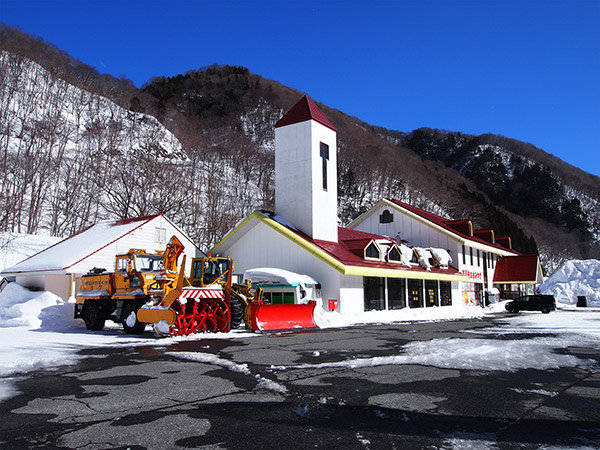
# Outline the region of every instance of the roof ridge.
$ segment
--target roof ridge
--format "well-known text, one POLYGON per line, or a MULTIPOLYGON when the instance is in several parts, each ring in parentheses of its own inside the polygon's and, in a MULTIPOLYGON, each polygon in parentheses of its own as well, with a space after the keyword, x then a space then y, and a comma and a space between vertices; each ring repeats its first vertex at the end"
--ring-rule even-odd
POLYGON ((291 109, 287 111, 275 125, 275 128, 294 124, 310 120, 313 120, 337 132, 336 128, 308 95, 304 95, 291 109))

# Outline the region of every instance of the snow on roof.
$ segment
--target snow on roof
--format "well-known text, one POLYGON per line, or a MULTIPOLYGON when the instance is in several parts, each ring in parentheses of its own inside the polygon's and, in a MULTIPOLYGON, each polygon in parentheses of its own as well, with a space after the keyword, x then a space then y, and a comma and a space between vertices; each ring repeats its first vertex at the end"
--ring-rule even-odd
POLYGON ((298 230, 288 227, 280 217, 266 211, 255 211, 237 227, 230 231, 218 245, 213 248, 213 252, 218 250, 222 245, 237 234, 250 219, 254 218, 270 226, 277 224, 274 228, 279 232, 289 238, 295 243, 305 248, 340 272, 349 275, 359 275, 378 276, 383 274, 382 270, 389 276, 395 276, 400 277, 405 276, 409 273, 416 278, 431 278, 462 281, 466 280, 465 276, 461 274, 454 267, 440 268, 431 268, 431 272, 417 265, 404 266, 398 262, 390 262, 385 259, 381 260, 365 259, 363 253, 357 254, 355 246, 357 242, 365 245, 372 241, 379 241, 380 245, 383 241, 395 242, 390 238, 379 235, 342 227, 338 227, 339 242, 316 240, 298 230))
POLYGON ((509 236, 494 237, 494 233, 492 229, 472 230, 472 224, 470 219, 456 220, 450 220, 397 200, 390 198, 384 199, 390 203, 409 212, 418 216, 439 227, 464 239, 515 254, 519 254, 512 247, 509 236), (493 238, 494 242, 491 242, 493 238))
POLYGON ((59 242, 62 238, 17 233, 7 232, 2 232, 0 235, 0 271, 12 266, 29 257, 59 242))
POLYGON ((127 219, 115 222, 100 222, 84 230, 53 245, 9 268, 5 269, 1 274, 20 273, 34 271, 66 270, 70 267, 123 237, 159 216, 154 215, 132 219, 127 219))
POLYGON ((300 284, 309 285, 314 285, 319 284, 318 281, 307 275, 300 274, 285 270, 276 268, 256 268, 245 271, 244 275, 244 279, 251 279, 253 285, 278 285, 295 286, 300 284))
POLYGON ((305 95, 275 124, 275 128, 302 122, 309 120, 313 120, 335 131, 338 131, 335 127, 313 101, 309 96, 305 95))

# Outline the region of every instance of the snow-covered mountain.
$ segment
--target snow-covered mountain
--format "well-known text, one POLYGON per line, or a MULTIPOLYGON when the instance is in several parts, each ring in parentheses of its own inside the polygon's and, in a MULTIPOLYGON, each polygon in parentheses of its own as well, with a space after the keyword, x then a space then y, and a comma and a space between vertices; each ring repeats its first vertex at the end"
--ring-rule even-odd
POLYGON ((153 116, 124 109, 111 100, 62 80, 32 60, 0 50, 0 150, 3 156, 0 160, 0 228, 6 231, 68 235, 99 219, 121 213, 127 215, 129 208, 122 202, 133 193, 133 187, 142 183, 139 177, 142 172, 153 173, 144 167, 171 161, 184 162, 186 158, 179 140, 153 116))
MULTIPOLYGON (((2 59, 0 119, 7 115, 31 118, 0 128, 0 149, 5 152, 0 183, 0 230, 68 235, 95 221, 158 213, 165 213, 204 248, 210 248, 240 219, 255 209, 273 209, 274 123, 303 95, 299 91, 253 74, 243 67, 214 65, 171 77, 156 77, 138 89, 128 80, 104 75, 40 39, 0 24, 0 48, 13 56, 2 59), (30 75, 15 78, 6 66, 8 61, 13 68, 29 67, 30 75), (40 64, 37 69, 28 58, 40 64)), ((338 215, 342 224, 349 223, 383 197, 392 197, 450 219, 471 218, 476 228, 493 228, 497 235, 511 235, 514 248, 524 253, 540 252, 544 268, 551 274, 566 260, 600 257, 600 180, 524 142, 493 135, 472 136, 457 132, 422 128, 411 132, 387 130, 364 122, 320 103, 319 107, 338 129, 338 215)))

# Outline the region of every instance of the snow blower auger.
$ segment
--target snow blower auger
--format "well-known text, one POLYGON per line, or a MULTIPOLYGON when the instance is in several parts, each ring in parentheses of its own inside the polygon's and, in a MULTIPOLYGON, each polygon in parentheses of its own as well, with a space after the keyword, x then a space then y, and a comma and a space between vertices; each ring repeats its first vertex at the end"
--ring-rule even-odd
POLYGON ((197 259, 206 269, 206 279, 210 281, 201 286, 184 286, 186 279, 184 272, 185 268, 185 255, 175 285, 169 283, 162 285, 158 282, 161 294, 159 303, 155 301, 146 304, 138 310, 137 317, 140 322, 153 323, 156 333, 172 336, 211 332, 228 332, 231 328, 231 310, 230 293, 220 284, 218 275, 212 277, 208 270, 213 269, 213 273, 217 273, 219 267, 217 258, 206 257, 197 259))

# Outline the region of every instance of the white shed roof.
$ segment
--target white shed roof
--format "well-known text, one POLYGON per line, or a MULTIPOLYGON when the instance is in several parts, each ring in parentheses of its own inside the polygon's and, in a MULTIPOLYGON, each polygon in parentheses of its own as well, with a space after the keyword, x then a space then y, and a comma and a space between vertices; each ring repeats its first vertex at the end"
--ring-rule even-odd
POLYGON ((100 222, 43 250, 11 267, 5 269, 0 273, 7 275, 28 272, 66 271, 72 266, 131 233, 135 230, 157 218, 162 215, 155 215, 138 218, 121 220, 116 222, 100 222))

